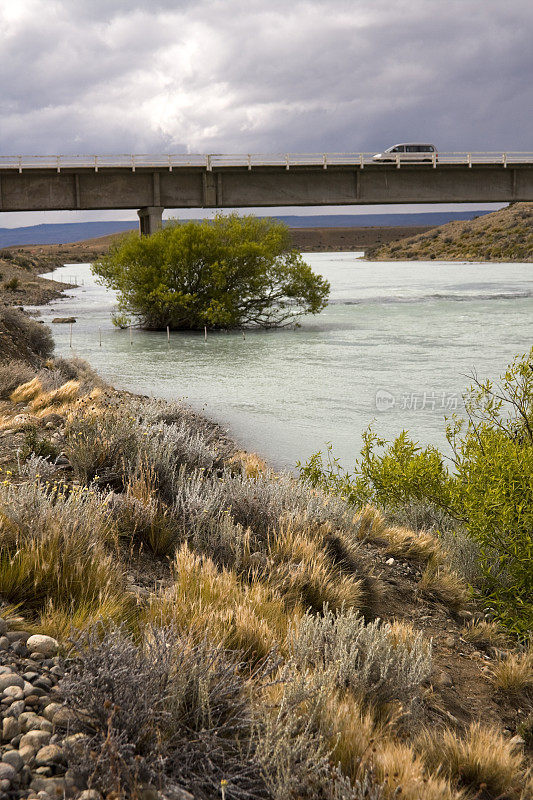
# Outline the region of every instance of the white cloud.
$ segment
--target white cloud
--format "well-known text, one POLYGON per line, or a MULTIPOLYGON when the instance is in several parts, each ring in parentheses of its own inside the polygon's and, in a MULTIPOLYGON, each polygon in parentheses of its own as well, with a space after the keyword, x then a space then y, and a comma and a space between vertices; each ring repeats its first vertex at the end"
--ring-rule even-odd
POLYGON ((248 152, 289 151, 343 151, 379 149, 395 140, 423 137, 436 142, 441 149, 531 149, 530 128, 532 54, 529 40, 533 11, 530 0, 446 0, 294 0, 203 0, 187 2, 156 0, 149 6, 136 0, 2 0, 0 7, 0 71, 2 75, 0 147, 1 153, 177 151, 248 152))

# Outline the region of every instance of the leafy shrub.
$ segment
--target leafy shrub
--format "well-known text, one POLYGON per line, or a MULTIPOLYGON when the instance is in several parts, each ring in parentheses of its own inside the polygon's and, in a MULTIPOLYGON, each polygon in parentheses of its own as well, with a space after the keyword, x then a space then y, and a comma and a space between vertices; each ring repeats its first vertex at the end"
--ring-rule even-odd
POLYGON ((8 281, 6 281, 3 285, 4 290, 9 291, 15 291, 18 289, 20 281, 17 277, 13 277, 8 281))
POLYGON ((112 314, 112 322, 114 326, 118 328, 123 330, 128 328, 131 324, 131 317, 123 313, 117 312, 112 314))
POLYGON ((329 290, 329 282, 313 273, 297 251, 289 249, 290 241, 288 227, 277 221, 233 214, 228 216, 219 215, 214 220, 170 225, 149 237, 139 237, 135 234, 122 238, 93 269, 106 284, 119 292, 122 316, 130 314, 140 320, 142 326, 151 329, 202 329, 206 326, 221 328, 248 326, 269 327, 290 324, 303 313, 317 314, 325 306, 329 290))
POLYGON ((418 695, 422 681, 429 676, 431 669, 431 645, 424 641, 421 633, 413 634, 411 639, 402 640, 396 636, 390 624, 376 621, 365 626, 363 619, 351 611, 335 614, 327 609, 321 617, 307 614, 292 632, 291 653, 297 664, 302 668, 309 667, 322 670, 326 675, 326 679, 340 689, 351 688, 363 702, 383 706, 396 700, 409 710, 418 695))
POLYGON ((483 383, 475 376, 465 400, 469 423, 456 419, 447 426, 447 436, 452 452, 453 472, 449 471, 440 452, 432 447, 422 449, 408 438, 405 430, 391 445, 380 439, 370 430, 365 434, 361 460, 357 462, 354 475, 342 470, 329 451, 326 464, 321 453, 314 454, 300 469, 302 477, 311 484, 341 495, 355 505, 371 502, 387 508, 401 508, 410 503, 428 503, 440 509, 453 519, 476 543, 482 580, 481 591, 496 609, 504 625, 519 633, 527 633, 533 622, 533 605, 531 601, 531 577, 533 509, 533 357, 533 348, 530 353, 516 359, 496 387, 489 380, 483 383))
POLYGON ((33 455, 38 456, 44 459, 54 459, 58 457, 59 453, 56 447, 48 440, 39 436, 36 426, 32 426, 26 432, 20 454, 21 457, 24 461, 33 455))
POLYGON ((4 364, 0 364, 0 399, 7 399, 16 387, 31 380, 35 372, 25 362, 14 360, 4 364))

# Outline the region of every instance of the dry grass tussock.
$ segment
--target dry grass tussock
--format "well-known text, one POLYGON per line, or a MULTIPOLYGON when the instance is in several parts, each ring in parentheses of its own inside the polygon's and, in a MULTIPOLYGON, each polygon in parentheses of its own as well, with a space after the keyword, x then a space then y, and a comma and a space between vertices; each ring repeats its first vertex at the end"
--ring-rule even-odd
POLYGON ((37 625, 42 621, 48 631, 64 630, 74 617, 87 623, 112 611, 112 618, 119 620, 128 617, 129 605, 125 590, 123 573, 112 552, 115 534, 100 498, 82 490, 67 491, 57 486, 50 488, 39 484, 24 483, 19 485, 0 485, 0 595, 8 601, 19 605, 21 613, 37 625))
POLYGON ((492 669, 491 679, 495 688, 505 694, 511 697, 518 697, 530 694, 533 699, 533 647, 531 644, 528 649, 519 653, 510 653, 505 657, 496 662, 492 669))
POLYGON ((0 364, 0 400, 6 400, 17 387, 32 380, 35 371, 25 362, 18 360, 12 360, 4 364, 0 364))
POLYGON ((497 622, 490 622, 482 621, 480 622, 473 622, 464 627, 461 633, 462 638, 481 649, 486 649, 490 647, 508 647, 512 643, 509 635, 497 622))
POLYGON ((427 769, 434 773, 439 772, 460 788, 464 788, 476 796, 482 795, 494 798, 518 798, 524 783, 524 757, 515 744, 494 729, 474 722, 462 737, 450 731, 426 731, 418 739, 418 749, 427 769))
POLYGON ((156 624, 172 625, 198 640, 208 635, 210 641, 223 645, 229 649, 242 651, 245 656, 253 660, 263 657, 273 648, 285 640, 289 625, 303 611, 295 609, 289 614, 279 596, 265 584, 253 579, 248 583, 242 584, 235 573, 226 569, 218 569, 208 557, 195 555, 184 544, 176 555, 172 566, 174 581, 170 587, 158 595, 153 596, 146 612, 146 619, 156 624))
POLYGON ((466 582, 456 573, 449 569, 446 565, 430 562, 424 571, 418 585, 418 589, 421 594, 430 598, 438 600, 453 610, 459 610, 468 602, 468 592, 466 582))

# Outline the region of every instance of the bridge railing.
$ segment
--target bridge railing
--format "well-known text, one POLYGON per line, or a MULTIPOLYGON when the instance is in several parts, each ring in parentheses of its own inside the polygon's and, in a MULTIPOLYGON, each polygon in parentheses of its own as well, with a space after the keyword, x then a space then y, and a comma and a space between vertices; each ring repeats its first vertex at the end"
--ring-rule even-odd
MULTIPOLYGON (((246 167, 251 170, 256 167, 275 166, 287 168, 302 166, 320 166, 326 169, 330 166, 351 166, 363 168, 371 164, 378 165, 391 162, 373 161, 374 153, 344 153, 300 154, 296 153, 274 154, 197 154, 179 153, 175 154, 121 154, 99 155, 21 155, 14 156, 0 155, 0 169, 22 171, 28 169, 53 169, 59 172, 63 169, 89 168, 94 170, 114 168, 130 168, 133 172, 138 168, 166 168, 171 170, 175 168, 198 167, 208 169, 230 167, 246 167)), ((440 152, 433 159, 433 166, 490 164, 506 166, 516 164, 533 164, 533 153, 524 151, 502 152, 473 152, 440 152)), ((400 167, 416 161, 411 154, 390 154, 392 163, 400 167)))

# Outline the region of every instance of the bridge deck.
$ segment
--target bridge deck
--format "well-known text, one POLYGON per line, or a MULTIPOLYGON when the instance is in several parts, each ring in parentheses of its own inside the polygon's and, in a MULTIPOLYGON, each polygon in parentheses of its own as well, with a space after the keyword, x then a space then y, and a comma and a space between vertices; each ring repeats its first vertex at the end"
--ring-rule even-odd
POLYGON ((143 209, 148 232, 160 223, 162 208, 216 208, 321 205, 442 203, 533 201, 533 153, 439 153, 426 162, 414 161, 409 154, 396 154, 391 162, 374 161, 369 153, 335 154, 226 155, 220 154, 114 155, 0 156, 0 211, 103 209, 143 209))
POLYGON ((105 168, 164 168, 168 169, 194 167, 206 169, 229 167, 244 167, 251 169, 255 167, 276 166, 288 169, 299 166, 318 166, 326 169, 330 166, 364 167, 369 165, 382 166, 392 163, 399 167, 414 164, 430 164, 436 168, 441 165, 471 166, 485 164, 506 166, 510 165, 533 164, 533 152, 450 152, 439 153, 425 161, 419 161, 416 154, 391 154, 390 162, 374 161, 372 153, 274 154, 163 154, 66 155, 0 156, 0 170, 53 169, 81 168, 98 170, 105 168))

